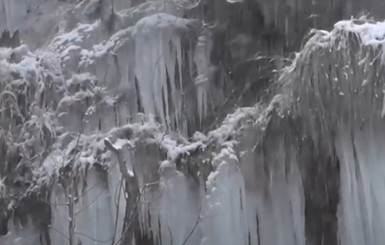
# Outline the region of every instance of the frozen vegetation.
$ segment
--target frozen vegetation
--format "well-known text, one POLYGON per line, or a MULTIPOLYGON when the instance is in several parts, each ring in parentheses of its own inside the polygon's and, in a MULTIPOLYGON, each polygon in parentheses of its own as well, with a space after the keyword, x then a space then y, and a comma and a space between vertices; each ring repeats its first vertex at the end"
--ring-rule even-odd
MULTIPOLYGON (((383 245, 385 241, 385 129, 384 63, 385 59, 385 23, 364 18, 338 22, 328 31, 313 29, 300 46, 307 30, 305 24, 296 26, 299 37, 291 32, 299 18, 313 16, 308 27, 327 27, 331 18, 317 17, 317 12, 347 6, 340 17, 355 13, 363 6, 352 0, 336 1, 330 6, 324 1, 287 1, 286 6, 278 1, 226 0, 160 0, 156 1, 102 0, 0 0, 0 95, 0 245, 303 245, 383 245), (295 48, 298 52, 288 61, 282 57, 295 48), (288 14, 277 19, 284 8, 288 14), (239 22, 248 27, 244 30, 238 26, 239 22)), ((369 9, 384 7, 382 3, 373 0, 366 3, 369 9)))

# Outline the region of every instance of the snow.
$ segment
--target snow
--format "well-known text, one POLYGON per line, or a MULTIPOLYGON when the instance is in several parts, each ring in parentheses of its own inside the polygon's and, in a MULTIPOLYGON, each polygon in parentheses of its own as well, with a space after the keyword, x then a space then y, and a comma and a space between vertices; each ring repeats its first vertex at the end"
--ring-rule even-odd
POLYGON ((56 50, 56 52, 62 52, 75 45, 75 44, 79 44, 84 43, 97 28, 100 28, 101 23, 99 22, 101 21, 95 21, 94 23, 90 24, 79 24, 74 30, 57 35, 52 41, 51 45, 50 43, 50 48, 56 50))
POLYGON ((186 145, 187 144, 178 144, 178 142, 174 139, 173 139, 168 136, 163 136, 160 142, 161 147, 167 152, 167 156, 171 161, 175 161, 176 160, 184 155, 189 155, 190 153, 195 151, 201 148, 205 145, 203 142, 193 142, 186 145))
POLYGON ((244 1, 242 0, 228 0, 226 1, 232 4, 235 3, 240 3, 244 1))
POLYGON ((244 123, 251 120, 252 123, 256 122, 260 118, 264 118, 264 115, 258 115, 261 111, 261 106, 257 105, 253 107, 247 107, 239 108, 233 113, 227 115, 222 124, 217 128, 208 133, 208 137, 221 143, 225 142, 225 141, 233 136, 238 131, 240 126, 244 123))
POLYGON ((62 167, 64 166, 64 162, 65 160, 63 154, 59 151, 54 151, 45 159, 42 165, 42 166, 44 170, 45 177, 49 176, 53 176, 53 175, 58 173, 57 171, 62 167))
POLYGON ((378 22, 372 23, 364 22, 360 24, 358 24, 354 21, 341 21, 335 24, 335 30, 333 31, 340 31, 351 32, 355 33, 359 36, 361 40, 363 45, 379 45, 384 44, 385 40, 385 22, 378 22))

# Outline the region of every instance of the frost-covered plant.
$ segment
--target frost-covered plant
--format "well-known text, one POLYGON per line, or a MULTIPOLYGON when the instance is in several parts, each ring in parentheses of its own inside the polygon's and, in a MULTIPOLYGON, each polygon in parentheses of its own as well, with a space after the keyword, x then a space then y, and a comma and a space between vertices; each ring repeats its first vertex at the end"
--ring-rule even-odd
POLYGON ((0 162, 0 177, 4 178, 4 185, 8 187, 20 182, 30 184, 33 178, 32 170, 43 160, 56 138, 56 125, 54 113, 57 102, 57 95, 61 89, 57 80, 58 76, 47 61, 31 54, 24 46, 13 49, 0 50, 0 61, 2 64, 0 83, 0 147, 1 151, 0 162))

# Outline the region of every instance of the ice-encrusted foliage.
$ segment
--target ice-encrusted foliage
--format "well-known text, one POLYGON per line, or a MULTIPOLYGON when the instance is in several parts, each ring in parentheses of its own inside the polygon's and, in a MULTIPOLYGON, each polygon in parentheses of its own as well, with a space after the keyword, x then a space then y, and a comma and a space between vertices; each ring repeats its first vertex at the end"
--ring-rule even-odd
POLYGON ((383 175, 383 137, 384 96, 383 89, 384 83, 382 74, 384 58, 383 51, 384 39, 384 32, 383 23, 372 23, 358 20, 349 22, 339 22, 331 33, 319 32, 309 41, 294 63, 283 77, 291 82, 287 85, 291 92, 293 114, 300 120, 303 126, 302 137, 309 138, 313 141, 318 152, 334 157, 340 171, 340 202, 336 215, 338 219, 338 233, 341 244, 381 244, 384 240, 383 233, 378 231, 384 227, 383 220, 377 216, 383 212, 381 207, 383 202, 383 184, 380 180, 383 175))
POLYGON ((32 171, 34 167, 34 163, 42 160, 46 156, 56 139, 56 126, 54 114, 54 110, 55 106, 58 102, 56 97, 61 93, 62 87, 62 83, 56 76, 48 60, 41 59, 29 52, 26 46, 22 46, 14 49, 1 49, 1 67, 0 71, 1 75, 0 83, 1 89, 0 101, 1 109, 0 113, 2 152, 1 156, 3 164, 1 174, 3 178, 6 177, 6 182, 11 183, 15 181, 9 173, 14 172, 18 169, 27 169, 22 171, 26 174, 22 179, 27 182, 32 181, 32 171))
POLYGON ((1 150, 0 159, 1 164, 0 173, 2 183, 1 208, 2 212, 0 220, 2 228, 0 233, 5 234, 12 227, 25 226, 27 233, 36 231, 38 226, 43 237, 48 235, 49 207, 44 201, 47 194, 43 186, 38 183, 38 177, 36 173, 41 163, 49 154, 57 138, 57 127, 54 109, 58 102, 58 97, 62 92, 62 81, 54 66, 53 60, 38 57, 30 52, 25 45, 15 48, 0 48, 0 61, 1 65, 0 72, 0 86, 1 90, 0 99, 0 145, 1 150), (40 209, 39 214, 30 213, 33 208, 40 209), (7 224, 10 217, 13 217, 14 223, 7 224))

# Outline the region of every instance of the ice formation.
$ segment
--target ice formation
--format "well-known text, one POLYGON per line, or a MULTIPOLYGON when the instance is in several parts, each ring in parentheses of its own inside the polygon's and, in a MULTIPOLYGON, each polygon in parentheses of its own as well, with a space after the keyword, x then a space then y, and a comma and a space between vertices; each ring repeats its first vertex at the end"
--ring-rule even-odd
MULTIPOLYGON (((199 1, 147 1, 133 7, 135 1, 93 1, 66 1, 58 8, 54 1, 0 0, 0 32, 6 29, 12 34, 18 31, 23 44, 18 47, 0 47, 0 237, 0 243, 7 245, 69 244, 208 245, 311 245, 316 244, 379 245, 384 243, 384 185, 383 120, 385 108, 383 73, 385 24, 361 20, 344 21, 337 23, 332 31, 316 31, 289 66, 284 69, 274 83, 267 99, 253 105, 236 109, 219 123, 212 118, 220 96, 233 88, 220 76, 211 56, 215 49, 210 27, 198 20, 184 16, 183 10, 192 11, 199 1), (215 125, 209 130, 204 127, 211 124, 215 125)), ((235 6, 244 1, 226 1, 235 6)))

